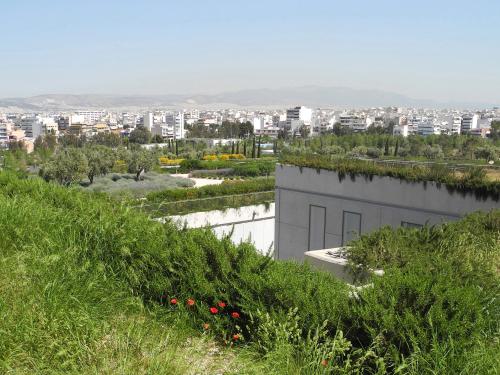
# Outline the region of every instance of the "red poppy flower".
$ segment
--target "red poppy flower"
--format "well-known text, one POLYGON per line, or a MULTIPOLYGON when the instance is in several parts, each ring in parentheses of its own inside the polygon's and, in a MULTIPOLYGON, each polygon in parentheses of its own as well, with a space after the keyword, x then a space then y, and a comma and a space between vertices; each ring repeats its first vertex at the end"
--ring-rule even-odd
POLYGON ((172 305, 176 305, 177 303, 177 299, 176 298, 172 298, 170 301, 170 302, 172 305))
POLYGON ((233 336, 233 340, 236 341, 239 339, 239 335, 238 334, 234 334, 233 336))
POLYGON ((204 323, 203 326, 204 330, 208 330, 210 328, 210 324, 206 323, 204 323))
POLYGON ((321 362, 321 365, 326 367, 328 365, 328 361, 325 359, 324 358, 321 362))
POLYGON ((194 299, 190 299, 192 298, 188 299, 186 303, 187 303, 188 306, 193 306, 195 303, 194 299))
POLYGON ((226 303, 222 301, 219 301, 218 304, 219 307, 222 308, 226 307, 226 303))
POLYGON ((212 307, 209 309, 211 314, 216 314, 218 313, 218 309, 214 307, 212 307))
POLYGON ((237 312, 232 312, 231 316, 233 317, 231 318, 238 319, 240 316, 241 315, 237 312))

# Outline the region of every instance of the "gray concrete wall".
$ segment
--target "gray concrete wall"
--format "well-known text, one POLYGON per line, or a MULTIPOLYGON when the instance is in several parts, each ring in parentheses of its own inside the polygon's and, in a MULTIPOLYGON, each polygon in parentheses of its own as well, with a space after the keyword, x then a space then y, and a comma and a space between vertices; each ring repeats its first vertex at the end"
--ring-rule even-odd
POLYGON ((500 202, 490 199, 478 198, 471 193, 464 195, 458 192, 450 193, 445 186, 434 183, 410 182, 395 178, 375 176, 371 179, 358 175, 353 181, 348 175, 341 182, 337 173, 333 171, 310 169, 284 165, 277 165, 276 173, 275 255, 281 259, 303 259, 305 251, 317 249, 310 248, 310 243, 319 243, 322 239, 310 238, 310 233, 317 235, 317 230, 310 231, 310 206, 326 207, 324 238, 325 249, 343 246, 343 222, 344 212, 360 213, 361 217, 360 224, 361 233, 366 233, 387 225, 397 228, 404 222, 421 225, 428 224, 437 224, 445 221, 456 220, 471 212, 480 210, 488 211, 494 208, 500 208, 500 202))

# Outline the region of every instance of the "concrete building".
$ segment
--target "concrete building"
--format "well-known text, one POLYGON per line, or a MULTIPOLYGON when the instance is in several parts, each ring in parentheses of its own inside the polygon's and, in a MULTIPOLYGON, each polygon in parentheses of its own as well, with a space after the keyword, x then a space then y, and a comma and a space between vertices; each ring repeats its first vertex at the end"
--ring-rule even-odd
POLYGON ((394 227, 417 227, 427 224, 436 224, 446 221, 456 220, 471 212, 479 210, 488 211, 495 208, 500 208, 500 202, 490 198, 476 197, 473 193, 451 192, 444 186, 431 182, 423 183, 406 181, 391 177, 375 176, 371 179, 359 176, 354 179, 347 177, 343 178, 333 171, 321 170, 284 165, 278 165, 276 169, 275 254, 277 258, 302 260, 305 251, 339 247, 344 245, 361 234, 375 230, 386 225, 394 227))
POLYGON ((60 131, 67 131, 72 124, 72 116, 61 116, 57 119, 58 129, 60 131))
POLYGON ((166 124, 171 127, 174 140, 175 139, 181 139, 185 138, 185 128, 184 123, 185 125, 184 113, 182 112, 176 112, 178 113, 168 114, 165 117, 166 124))
MULTIPOLYGON (((100 121, 105 116, 105 112, 103 111, 87 111, 81 110, 83 111, 76 111, 76 115, 78 116, 82 116, 82 121, 77 123, 92 125, 100 121)), ((72 121, 75 122, 77 121, 72 121)))
POLYGON ((22 118, 19 123, 19 127, 23 130, 28 138, 37 138, 42 133, 41 124, 38 117, 34 116, 28 116, 22 118))
POLYGON ((393 135, 395 136, 399 136, 408 137, 409 133, 409 127, 406 123, 405 125, 398 125, 394 126, 393 131, 393 135))
POLYGON ((371 121, 367 118, 362 116, 352 114, 344 113, 339 116, 339 121, 341 125, 349 128, 356 132, 366 131, 369 126, 371 125, 371 121))
POLYGON ((461 133, 462 121, 462 117, 460 116, 454 116, 452 121, 451 124, 451 129, 450 127, 451 134, 459 134, 461 133))
POLYGON ((4 122, 0 122, 0 146, 8 144, 8 143, 10 139, 10 134, 12 130, 13 127, 11 123, 4 122))
POLYGON ((309 127, 311 125, 312 117, 312 109, 307 107, 302 106, 298 106, 287 110, 286 115, 286 128, 292 132, 304 125, 309 127))
POLYGON ((157 124, 154 125, 151 130, 153 135, 158 135, 165 139, 181 139, 185 138, 184 119, 184 113, 180 112, 174 114, 169 114, 165 115, 166 122, 157 124))
POLYGON ((441 130, 439 126, 428 120, 424 122, 420 122, 418 125, 418 134, 424 136, 433 135, 437 135, 441 134, 441 130))
POLYGON ((462 133, 467 133, 474 129, 478 128, 478 124, 479 116, 476 114, 472 115, 465 115, 462 117, 461 132, 462 133))

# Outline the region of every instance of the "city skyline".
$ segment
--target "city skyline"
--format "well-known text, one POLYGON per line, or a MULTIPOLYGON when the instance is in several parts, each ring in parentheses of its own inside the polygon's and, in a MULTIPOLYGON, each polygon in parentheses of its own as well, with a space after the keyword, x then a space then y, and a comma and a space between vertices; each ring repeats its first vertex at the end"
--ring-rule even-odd
POLYGON ((494 20, 500 5, 481 1, 471 4, 466 1, 442 1, 438 4, 427 1, 402 6, 397 1, 363 2, 349 4, 320 1, 275 1, 270 4, 259 1, 248 3, 221 1, 213 4, 197 1, 183 4, 148 1, 137 3, 129 1, 88 2, 81 4, 53 1, 49 4, 26 0, 3 5, 3 19, 0 30, 6 37, 3 46, 4 58, 0 62, 0 98, 30 96, 55 93, 68 94, 149 95, 182 94, 186 95, 209 94, 250 89, 296 87, 309 85, 375 89, 401 94, 412 98, 445 101, 498 103, 496 88, 500 83, 500 72, 495 63, 500 60, 500 52, 495 43, 500 39, 500 29, 494 20))

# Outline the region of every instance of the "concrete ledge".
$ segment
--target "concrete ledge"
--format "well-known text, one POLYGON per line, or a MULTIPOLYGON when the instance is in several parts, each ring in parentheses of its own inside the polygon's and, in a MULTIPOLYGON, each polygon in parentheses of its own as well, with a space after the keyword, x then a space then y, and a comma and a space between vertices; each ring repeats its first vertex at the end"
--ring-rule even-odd
MULTIPOLYGON (((318 250, 308 251, 304 253, 305 261, 318 269, 329 272, 335 277, 349 284, 354 284, 354 277, 348 267, 348 262, 346 254, 346 247, 335 248, 318 250)), ((384 270, 371 270, 371 273, 381 277, 384 273, 384 270)))

